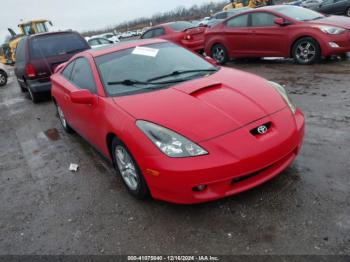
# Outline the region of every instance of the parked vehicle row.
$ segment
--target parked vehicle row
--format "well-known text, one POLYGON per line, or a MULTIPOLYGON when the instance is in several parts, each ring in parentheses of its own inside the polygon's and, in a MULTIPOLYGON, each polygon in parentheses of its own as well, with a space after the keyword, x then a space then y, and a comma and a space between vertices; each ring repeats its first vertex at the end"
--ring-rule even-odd
POLYGON ((320 12, 324 14, 341 15, 345 15, 349 17, 350 17, 350 0, 301 0, 297 1, 294 1, 287 4, 301 6, 307 8, 320 12))
POLYGON ((342 16, 329 16, 301 7, 289 5, 276 5, 253 9, 245 9, 241 11, 210 28, 202 27, 193 28, 193 24, 186 22, 177 22, 158 25, 145 32, 141 37, 142 39, 153 38, 159 38, 169 40, 181 45, 193 51, 200 52, 204 50, 205 54, 211 56, 220 64, 224 64, 233 58, 266 57, 282 57, 293 58, 298 64, 311 64, 317 62, 323 57, 342 54, 350 51, 350 18, 342 16))

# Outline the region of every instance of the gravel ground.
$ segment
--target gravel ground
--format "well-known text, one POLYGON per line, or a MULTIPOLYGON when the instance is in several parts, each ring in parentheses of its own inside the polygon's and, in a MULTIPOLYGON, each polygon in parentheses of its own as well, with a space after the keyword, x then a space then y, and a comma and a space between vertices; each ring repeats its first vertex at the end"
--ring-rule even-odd
POLYGON ((269 60, 245 60, 235 61, 228 66, 252 72, 285 85, 297 105, 302 108, 306 116, 307 126, 304 147, 295 163, 279 176, 266 184, 242 194, 212 203, 190 206, 175 205, 153 200, 138 201, 129 196, 108 162, 101 157, 79 136, 65 134, 59 123, 52 103, 48 100, 34 106, 20 91, 17 83, 12 76, 8 85, 0 89, 0 254, 200 254, 350 254, 350 165, 349 161, 350 149, 350 59, 327 61, 311 66, 298 66, 287 60, 269 60), (81 167, 77 173, 67 171, 70 163, 77 163, 81 167))

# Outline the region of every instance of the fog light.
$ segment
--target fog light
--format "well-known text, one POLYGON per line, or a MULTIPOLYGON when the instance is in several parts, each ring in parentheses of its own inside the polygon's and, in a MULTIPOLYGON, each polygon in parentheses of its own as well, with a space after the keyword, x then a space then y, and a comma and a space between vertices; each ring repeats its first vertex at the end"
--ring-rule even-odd
POLYGON ((208 186, 206 185, 198 185, 200 186, 193 187, 192 191, 193 190, 195 192, 201 192, 205 190, 205 188, 206 190, 208 186))
POLYGON ((338 48, 339 46, 337 43, 333 42, 329 42, 329 45, 333 48, 338 48))

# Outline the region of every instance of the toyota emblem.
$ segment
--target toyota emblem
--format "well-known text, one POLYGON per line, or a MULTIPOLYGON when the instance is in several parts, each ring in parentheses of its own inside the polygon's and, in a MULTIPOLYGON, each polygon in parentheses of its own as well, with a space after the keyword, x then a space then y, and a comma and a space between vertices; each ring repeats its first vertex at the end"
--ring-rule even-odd
POLYGON ((263 125, 257 128, 258 133, 262 135, 263 134, 265 134, 268 130, 267 126, 263 125))

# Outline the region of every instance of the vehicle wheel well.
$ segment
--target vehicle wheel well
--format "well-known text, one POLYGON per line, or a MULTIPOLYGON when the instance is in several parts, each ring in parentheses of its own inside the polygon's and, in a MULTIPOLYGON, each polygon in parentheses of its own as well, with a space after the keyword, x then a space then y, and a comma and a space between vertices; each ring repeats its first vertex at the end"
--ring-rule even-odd
POLYGON ((109 153, 110 158, 113 162, 112 144, 112 142, 114 138, 118 138, 118 136, 116 134, 112 133, 108 133, 106 137, 106 142, 109 153))
POLYGON ((3 70, 1 68, 0 71, 1 72, 7 77, 8 77, 7 73, 3 70))
POLYGON ((318 40, 313 37, 308 35, 304 35, 304 36, 299 37, 293 41, 292 45, 290 47, 289 53, 289 57, 292 58, 293 56, 293 50, 294 46, 296 43, 298 41, 303 38, 311 38, 317 43, 319 48, 320 48, 320 53, 322 54, 321 46, 320 45, 318 41, 318 40))

